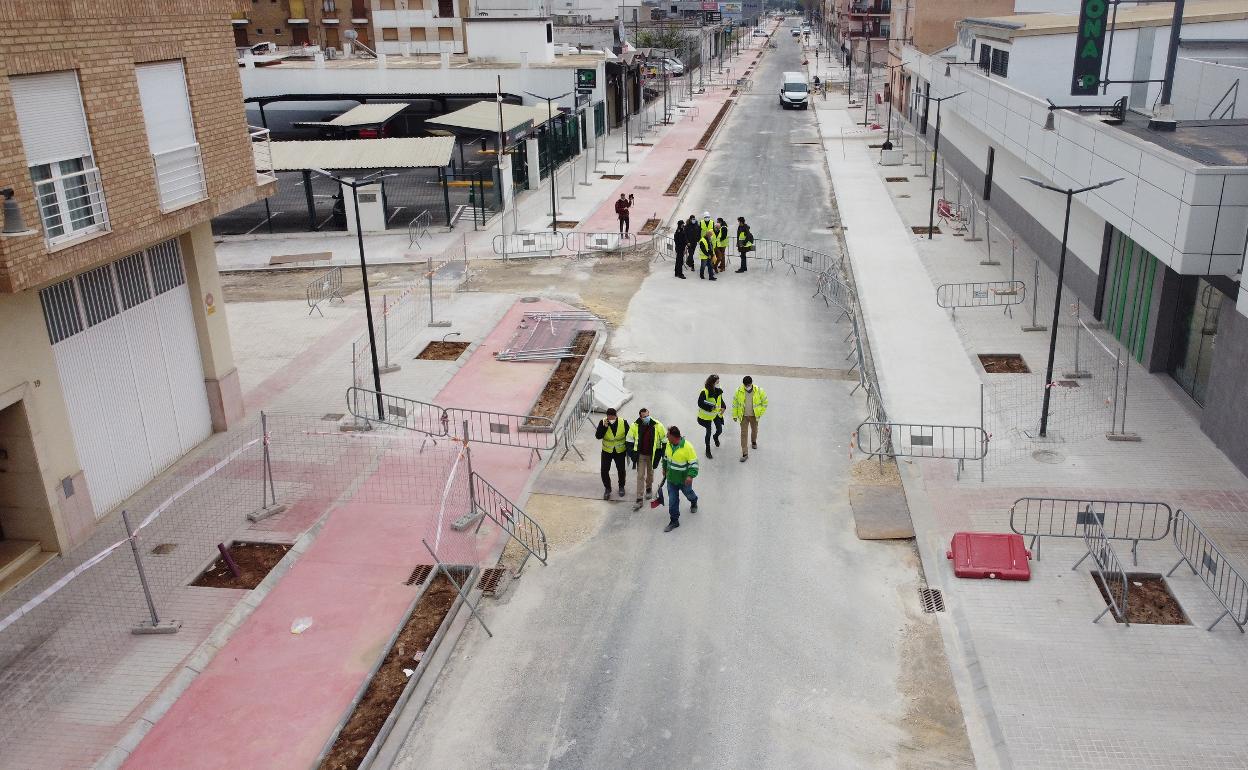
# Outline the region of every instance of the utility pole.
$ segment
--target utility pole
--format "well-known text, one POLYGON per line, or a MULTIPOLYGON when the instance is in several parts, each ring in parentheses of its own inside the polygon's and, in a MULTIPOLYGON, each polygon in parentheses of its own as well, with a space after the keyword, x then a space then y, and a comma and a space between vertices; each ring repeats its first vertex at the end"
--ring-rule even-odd
POLYGON ((936 115, 935 136, 933 148, 933 160, 930 203, 929 210, 929 226, 927 235, 929 240, 933 239, 936 185, 937 175, 936 169, 939 155, 940 123, 940 114, 941 102, 956 97, 966 92, 962 91, 954 94, 942 97, 932 97, 929 93, 926 97, 928 103, 926 112, 930 110, 930 102, 935 101, 937 104, 936 115))

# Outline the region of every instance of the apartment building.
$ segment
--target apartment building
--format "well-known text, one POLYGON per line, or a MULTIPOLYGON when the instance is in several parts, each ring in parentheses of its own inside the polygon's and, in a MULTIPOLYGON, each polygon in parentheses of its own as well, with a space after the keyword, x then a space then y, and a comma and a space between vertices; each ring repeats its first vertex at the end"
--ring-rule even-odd
POLYGON ((358 41, 371 49, 375 38, 371 24, 372 5, 395 7, 395 0, 242 0, 239 5, 246 6, 246 10, 234 11, 232 18, 235 46, 242 47, 268 42, 281 46, 315 45, 327 49, 342 50, 349 37, 344 31, 353 30, 358 41))
POLYGON ((40 3, 8 3, 0 41, 0 185, 6 200, 4 234, 0 236, 0 483, 0 591, 51 556, 82 542, 117 505, 210 435, 241 419, 243 408, 231 351, 209 223, 212 217, 272 193, 272 181, 256 173, 230 31, 236 0, 112 0, 100 3, 47 0, 40 3))
POLYGON ((906 74, 914 80, 907 110, 917 128, 931 132, 924 96, 952 96, 941 104, 940 158, 1052 268, 1056 268, 1064 220, 1064 198, 1026 183, 1024 176, 1074 188, 1115 179, 1113 184, 1076 198, 1071 209, 1066 284, 1085 307, 1121 344, 1121 353, 1185 397, 1204 430, 1238 467, 1248 470, 1248 399, 1248 298, 1241 288, 1248 236, 1248 100, 1237 96, 1248 74, 1248 5, 1239 0, 1208 0, 1187 3, 1180 35, 1172 107, 1178 125, 1169 131, 1150 126, 1164 73, 1173 6, 1152 4, 1118 10, 1111 53, 1107 47, 1100 71, 1104 94, 1072 96, 1078 15, 1040 12, 960 21, 957 43, 931 56, 909 45, 904 52, 906 74))

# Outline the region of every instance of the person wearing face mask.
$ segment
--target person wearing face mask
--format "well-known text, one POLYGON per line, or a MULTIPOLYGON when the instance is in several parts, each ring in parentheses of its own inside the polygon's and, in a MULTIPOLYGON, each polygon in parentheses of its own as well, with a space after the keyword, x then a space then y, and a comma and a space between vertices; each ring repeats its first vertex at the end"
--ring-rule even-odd
POLYGON ((768 401, 766 393, 761 387, 753 384, 752 376, 745 376, 733 398, 733 421, 740 423, 741 462, 747 461, 749 448, 757 449, 758 423, 768 408, 768 401), (747 434, 751 435, 747 446, 747 434))
POLYGON ((714 459, 711 450, 711 441, 714 440, 715 445, 720 446, 719 437, 723 430, 725 406, 722 389, 718 385, 720 379, 718 375, 712 374, 707 379, 698 397, 698 410, 697 421, 705 430, 705 451, 708 459, 714 459))
POLYGON ((645 499, 649 499, 653 494, 652 490, 654 471, 663 457, 666 431, 662 423, 652 418, 647 408, 641 408, 637 419, 630 428, 626 440, 627 453, 637 474, 636 495, 634 510, 639 510, 643 503, 643 488, 645 499))
POLYGON ((614 408, 609 408, 604 419, 599 422, 595 435, 601 441, 600 472, 604 490, 603 500, 611 499, 611 481, 610 474, 611 464, 615 465, 618 478, 618 497, 623 498, 625 494, 626 474, 626 441, 630 428, 627 420, 620 420, 614 408))
POLYGON ((685 240, 686 244, 685 261, 685 266, 690 270, 695 269, 695 253, 697 249, 698 241, 701 237, 700 228, 697 218, 691 214, 688 218, 685 224, 685 240))

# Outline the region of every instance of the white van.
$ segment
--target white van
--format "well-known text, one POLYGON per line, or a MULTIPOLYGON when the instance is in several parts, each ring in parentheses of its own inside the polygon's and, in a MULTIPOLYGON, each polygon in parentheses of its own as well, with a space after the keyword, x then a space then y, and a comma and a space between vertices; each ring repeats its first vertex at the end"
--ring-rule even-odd
POLYGON ((803 73, 797 72, 784 72, 782 76, 782 84, 779 97, 781 107, 787 109, 791 107, 795 108, 808 109, 809 88, 803 73))

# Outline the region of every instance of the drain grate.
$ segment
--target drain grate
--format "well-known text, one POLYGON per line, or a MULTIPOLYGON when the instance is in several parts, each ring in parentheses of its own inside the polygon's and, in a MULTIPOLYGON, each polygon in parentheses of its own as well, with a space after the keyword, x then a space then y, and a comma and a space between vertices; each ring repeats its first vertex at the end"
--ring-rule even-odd
POLYGON ((404 584, 410 586, 423 584, 429 577, 433 569, 433 565, 417 565, 413 570, 404 584))
POLYGON ((910 178, 903 176, 892 176, 888 177, 884 177, 886 182, 908 182, 910 178))
POLYGON ((478 590, 480 590, 486 595, 494 595, 497 590, 506 570, 502 567, 484 569, 477 585, 478 590))
POLYGON ((925 613, 937 613, 945 611, 945 605, 942 593, 939 589, 935 589, 928 587, 919 587, 920 600, 925 613))
POLYGON ((342 413, 326 413, 321 419, 324 421, 331 421, 335 422, 342 419, 345 415, 342 413))
POLYGON ((161 556, 171 554, 175 549, 177 544, 169 543, 162 543, 151 549, 150 554, 161 556))

